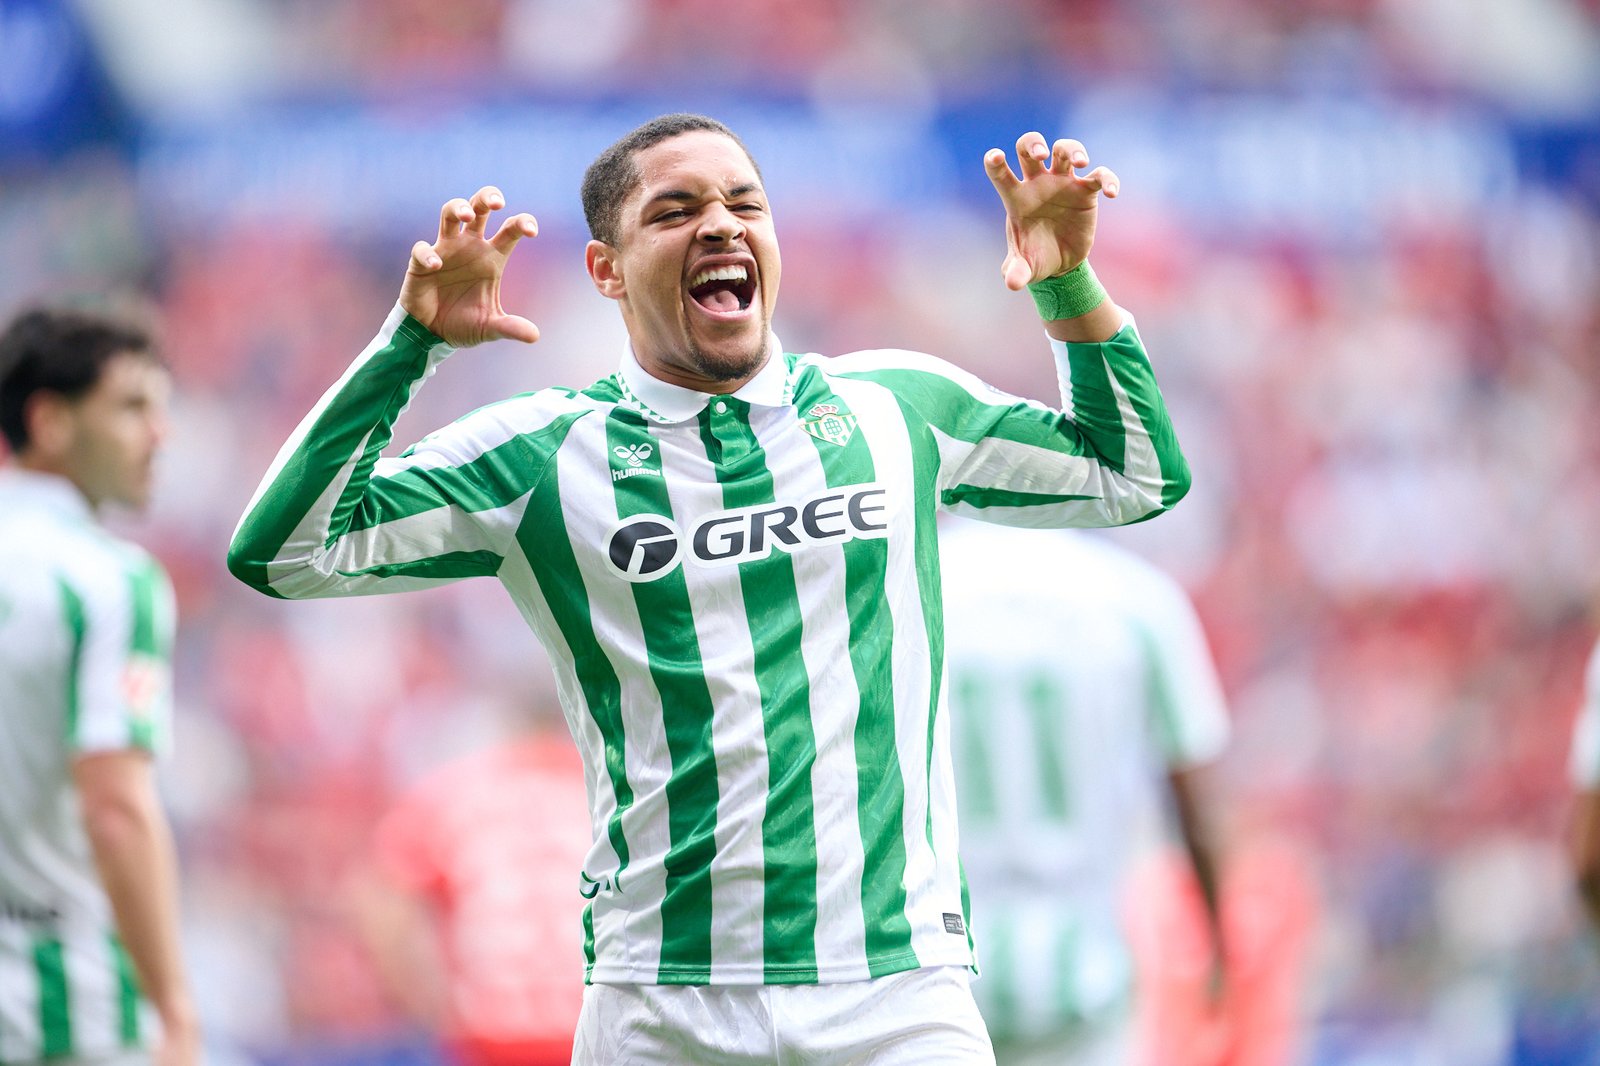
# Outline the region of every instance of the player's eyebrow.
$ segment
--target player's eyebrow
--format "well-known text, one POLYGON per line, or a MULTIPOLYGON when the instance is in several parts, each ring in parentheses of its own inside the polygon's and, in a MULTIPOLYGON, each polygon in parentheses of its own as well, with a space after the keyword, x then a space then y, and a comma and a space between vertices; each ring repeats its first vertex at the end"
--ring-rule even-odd
MULTIPOLYGON (((682 189, 668 189, 660 192, 649 198, 643 206, 648 208, 660 202, 693 202, 699 199, 698 194, 682 189)), ((752 182, 739 184, 727 190, 725 195, 729 200, 764 191, 760 185, 752 182)))

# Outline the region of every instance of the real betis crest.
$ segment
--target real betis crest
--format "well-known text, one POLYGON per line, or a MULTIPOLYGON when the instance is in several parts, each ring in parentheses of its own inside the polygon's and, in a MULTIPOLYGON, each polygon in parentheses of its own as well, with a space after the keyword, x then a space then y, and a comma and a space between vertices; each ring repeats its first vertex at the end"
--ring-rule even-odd
POLYGON ((847 413, 841 414, 837 405, 826 403, 819 403, 811 408, 808 412, 812 419, 802 422, 802 426, 806 432, 816 438, 843 447, 849 440, 857 424, 857 416, 847 413))

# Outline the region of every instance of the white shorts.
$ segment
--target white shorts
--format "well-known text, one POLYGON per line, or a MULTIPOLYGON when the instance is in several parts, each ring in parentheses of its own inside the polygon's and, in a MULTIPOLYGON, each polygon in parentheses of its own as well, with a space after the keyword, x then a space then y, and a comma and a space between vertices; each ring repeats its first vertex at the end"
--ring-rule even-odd
POLYGON ((964 968, 944 966, 912 970, 867 981, 814 985, 671 986, 667 985, 596 984, 586 988, 575 1040, 573 1066, 865 1066, 994 1066, 994 1055, 964 968))

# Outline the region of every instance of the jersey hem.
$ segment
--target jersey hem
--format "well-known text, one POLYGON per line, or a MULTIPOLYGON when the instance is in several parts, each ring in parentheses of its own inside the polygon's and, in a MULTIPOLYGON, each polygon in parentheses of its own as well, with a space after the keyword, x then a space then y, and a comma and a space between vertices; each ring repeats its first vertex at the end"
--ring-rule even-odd
POLYGON ((920 955, 913 950, 869 957, 859 964, 785 969, 755 964, 744 966, 717 966, 714 972, 704 967, 678 968, 664 966, 651 970, 640 970, 622 966, 593 965, 585 975, 585 984, 690 985, 785 985, 853 983, 911 970, 945 966, 973 967, 974 955, 964 947, 950 952, 920 955))

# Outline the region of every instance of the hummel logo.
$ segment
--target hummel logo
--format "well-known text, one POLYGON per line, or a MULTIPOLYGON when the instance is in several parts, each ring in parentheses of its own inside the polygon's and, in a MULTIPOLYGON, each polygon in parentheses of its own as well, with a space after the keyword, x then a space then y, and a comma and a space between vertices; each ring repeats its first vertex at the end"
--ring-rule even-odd
POLYGON ((645 462, 650 459, 654 452, 654 446, 647 441, 636 444, 615 446, 612 450, 615 456, 626 463, 626 467, 611 470, 611 475, 614 482, 641 475, 659 477, 662 473, 657 469, 644 466, 645 462))
POLYGON ((620 459, 624 460, 632 467, 640 467, 653 453, 653 447, 650 443, 646 442, 628 446, 618 446, 613 449, 614 454, 620 459))

